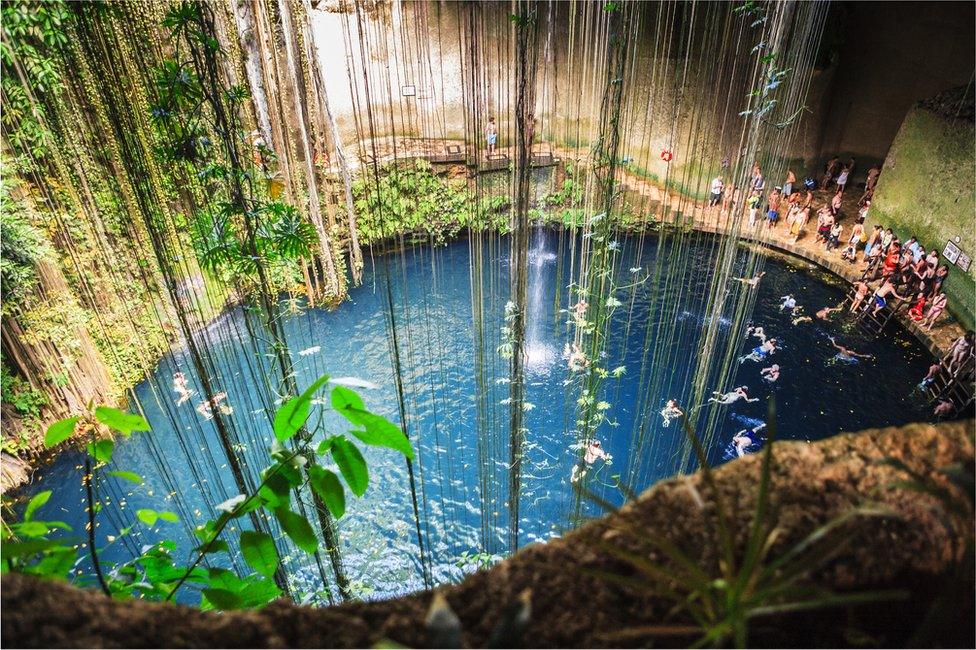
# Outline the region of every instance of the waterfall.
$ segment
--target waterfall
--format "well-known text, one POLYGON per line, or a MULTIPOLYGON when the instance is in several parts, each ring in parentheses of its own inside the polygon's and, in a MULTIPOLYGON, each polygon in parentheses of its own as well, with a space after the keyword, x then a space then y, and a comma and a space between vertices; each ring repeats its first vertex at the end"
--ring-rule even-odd
POLYGON ((529 268, 525 354, 528 370, 534 372, 546 372, 558 356, 553 342, 545 336, 545 324, 547 320, 547 305, 551 303, 552 280, 546 268, 556 259, 556 254, 547 248, 547 234, 544 227, 537 225, 534 229, 531 246, 528 255, 529 268))

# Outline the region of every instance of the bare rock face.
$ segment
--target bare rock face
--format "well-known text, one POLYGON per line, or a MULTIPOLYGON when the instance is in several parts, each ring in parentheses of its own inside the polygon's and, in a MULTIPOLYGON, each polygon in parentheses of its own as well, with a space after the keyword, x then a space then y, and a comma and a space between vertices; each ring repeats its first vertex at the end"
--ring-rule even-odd
MULTIPOLYGON (((866 503, 889 510, 891 516, 852 521, 852 542, 810 576, 810 584, 838 591, 897 588, 906 590, 910 598, 896 602, 875 603, 849 610, 823 610, 756 620, 750 628, 750 644, 811 647, 862 644, 889 646, 906 644, 935 600, 947 597, 943 581, 958 568, 974 531, 970 495, 960 494, 939 469, 960 464, 973 474, 973 420, 937 425, 920 424, 841 435, 818 443, 777 443, 771 479, 773 520, 781 532, 769 555, 775 557, 824 523, 866 503), (909 477, 880 460, 896 458, 920 475, 950 492, 966 508, 964 517, 951 514, 945 500, 892 485, 909 477)), ((693 557, 704 571, 713 571, 717 561, 714 540, 715 505, 720 499, 730 516, 730 531, 741 551, 752 522, 761 467, 760 457, 750 457, 732 462, 712 472, 714 490, 701 473, 659 483, 623 509, 588 524, 563 538, 527 547, 513 557, 456 585, 439 590, 462 623, 464 645, 485 647, 493 630, 520 597, 531 593, 531 615, 522 637, 499 642, 534 647, 688 645, 698 637, 686 634, 663 637, 648 627, 662 624, 674 603, 646 588, 621 586, 603 575, 637 576, 632 566, 606 551, 609 544, 655 561, 643 536, 660 535, 693 557)), ((5 647, 371 647, 385 639, 416 648, 433 644, 424 623, 433 595, 428 592, 376 603, 350 603, 328 609, 311 609, 280 602, 256 612, 204 613, 184 607, 133 601, 112 601, 97 592, 6 574, 2 582, 2 642, 5 647)), ((943 621, 932 643, 973 648, 972 569, 962 582, 955 621, 943 621)), ((675 626, 688 621, 667 620, 675 626)))

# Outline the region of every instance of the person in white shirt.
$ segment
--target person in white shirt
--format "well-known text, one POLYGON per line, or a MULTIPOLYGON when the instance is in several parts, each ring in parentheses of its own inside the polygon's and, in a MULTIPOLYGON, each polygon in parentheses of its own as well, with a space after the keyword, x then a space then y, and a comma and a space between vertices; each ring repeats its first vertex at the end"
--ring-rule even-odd
POLYGON ((716 176, 711 183, 711 198, 709 204, 710 208, 716 206, 721 202, 724 186, 723 178, 720 176, 716 176))

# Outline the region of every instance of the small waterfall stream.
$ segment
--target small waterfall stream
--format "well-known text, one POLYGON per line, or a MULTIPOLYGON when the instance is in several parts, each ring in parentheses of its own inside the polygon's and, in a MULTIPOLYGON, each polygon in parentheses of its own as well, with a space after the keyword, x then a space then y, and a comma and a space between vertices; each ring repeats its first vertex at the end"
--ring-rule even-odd
POLYGON ((546 271, 546 266, 555 262, 556 254, 547 248, 548 241, 546 228, 536 225, 534 229, 531 246, 528 256, 529 269, 526 339, 525 345, 527 368, 530 372, 547 371, 558 358, 556 347, 551 340, 546 340, 545 325, 549 319, 547 305, 551 302, 549 298, 555 289, 551 286, 552 280, 551 274, 546 271))

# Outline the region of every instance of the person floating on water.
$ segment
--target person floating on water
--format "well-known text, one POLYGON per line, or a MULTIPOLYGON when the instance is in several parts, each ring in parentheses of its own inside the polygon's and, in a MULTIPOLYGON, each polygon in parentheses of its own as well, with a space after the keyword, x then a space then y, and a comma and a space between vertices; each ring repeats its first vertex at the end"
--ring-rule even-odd
POLYGON ((572 308, 572 313, 575 323, 579 327, 583 327, 586 323, 586 314, 588 307, 588 303, 584 300, 579 300, 572 308))
POLYGON ((864 354, 858 353, 848 348, 837 343, 832 336, 828 337, 832 344, 839 352, 832 358, 833 362, 841 362, 851 364, 858 363, 860 358, 869 359, 874 357, 870 354, 864 354))
POLYGON ((782 303, 780 305, 780 311, 784 311, 788 309, 792 311, 797 307, 797 303, 795 297, 791 295, 781 296, 782 303))
POLYGON ((770 383, 773 383, 777 381, 780 375, 780 366, 777 364, 773 364, 770 366, 762 369, 760 372, 764 380, 770 383))
POLYGON ((751 287, 755 288, 759 283, 765 274, 764 270, 754 277, 750 278, 739 277, 733 278, 733 279, 751 287))
POLYGON ((590 362, 583 351, 580 348, 578 344, 574 342, 570 348, 563 351, 568 353, 568 360, 567 364, 570 371, 575 372, 579 372, 584 370, 588 367, 590 362))
POLYGON ((663 427, 669 427, 672 419, 680 417, 684 415, 683 411, 679 407, 676 401, 672 399, 670 399, 660 413, 663 419, 663 427))
POLYGON ((825 306, 816 313, 816 317, 822 320, 827 321, 832 317, 830 315, 843 310, 843 304, 833 307, 825 306))
POLYGON ((746 332, 746 337, 753 336, 759 339, 761 343, 765 343, 767 339, 766 335, 762 326, 756 326, 748 325, 746 332))
POLYGON ((745 360, 749 360, 758 362, 775 353, 778 348, 777 345, 777 340, 774 338, 769 338, 761 343, 761 345, 753 349, 750 353, 739 358, 739 364, 743 363, 745 360))
POLYGON ((795 326, 802 323, 808 322, 812 322, 812 318, 804 314, 804 309, 802 306, 798 306, 793 310, 792 314, 794 317, 792 320, 792 324, 795 326))
POLYGON ((212 399, 200 402, 195 410, 208 420, 213 419, 213 408, 218 408, 221 413, 225 415, 229 415, 233 413, 233 407, 222 403, 227 397, 227 392, 221 392, 214 395, 212 399))
POLYGON ((732 439, 737 454, 740 458, 746 455, 748 447, 759 442, 760 433, 766 426, 765 422, 751 429, 744 429, 735 434, 732 439))
POLYGON ((604 451, 599 440, 593 440, 586 444, 583 459, 573 467, 571 478, 571 483, 575 483, 580 479, 585 476, 589 468, 598 460, 603 460, 606 464, 610 464, 612 460, 612 456, 604 451))
POLYGON ((176 403, 177 406, 181 405, 187 401, 188 401, 195 391, 188 388, 187 380, 183 372, 176 372, 173 376, 173 390, 180 395, 176 403))
POLYGON ((712 402, 725 405, 741 400, 748 402, 757 402, 760 398, 749 398, 747 391, 748 386, 742 386, 736 388, 729 392, 725 393, 721 393, 717 391, 713 391, 713 397, 708 398, 707 403, 712 402))

